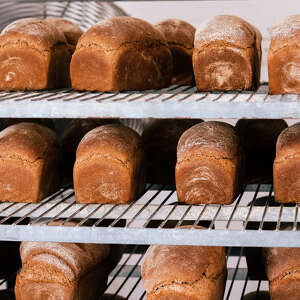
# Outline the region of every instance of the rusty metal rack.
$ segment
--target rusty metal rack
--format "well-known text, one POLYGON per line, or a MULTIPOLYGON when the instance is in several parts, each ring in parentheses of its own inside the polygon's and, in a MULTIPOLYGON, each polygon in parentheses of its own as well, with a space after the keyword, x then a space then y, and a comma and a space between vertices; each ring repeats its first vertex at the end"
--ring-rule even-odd
POLYGON ((149 185, 140 199, 128 205, 76 204, 73 189, 62 189, 52 196, 37 204, 23 203, 0 203, 0 240, 79 242, 86 243, 156 244, 208 245, 221 246, 281 246, 300 247, 300 232, 297 225, 300 220, 298 205, 288 206, 274 204, 272 197, 272 185, 248 185, 232 205, 183 205, 177 202, 175 187, 158 185, 149 185), (48 226, 53 220, 64 219, 63 223, 58 226, 48 226), (73 227, 65 226, 67 222, 75 220, 78 224, 73 227), (199 230, 194 227, 198 225, 205 225, 207 229, 199 230), (192 225, 188 230, 180 225, 192 225))

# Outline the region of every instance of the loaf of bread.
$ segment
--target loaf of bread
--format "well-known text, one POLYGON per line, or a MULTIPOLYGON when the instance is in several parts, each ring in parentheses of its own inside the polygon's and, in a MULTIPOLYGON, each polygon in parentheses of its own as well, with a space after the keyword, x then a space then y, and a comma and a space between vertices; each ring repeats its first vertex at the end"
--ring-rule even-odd
POLYGON ((69 183, 73 182, 73 169, 76 157, 76 151, 79 144, 81 140, 84 136, 86 134, 93 129, 102 125, 116 123, 120 122, 115 119, 73 119, 68 125, 65 129, 63 134, 62 141, 62 146, 64 162, 64 183, 69 183))
POLYGON ((164 35, 171 50, 173 58, 173 74, 172 83, 174 84, 181 83, 192 83, 193 73, 192 57, 194 44, 195 28, 190 24, 184 21, 176 19, 167 19, 157 24, 155 27, 161 31, 164 35), (181 81, 185 80, 185 82, 181 81))
POLYGON ((237 132, 241 138, 241 142, 245 151, 246 183, 271 183, 273 179, 273 167, 276 151, 276 144, 278 136, 284 129, 288 127, 287 123, 283 120, 277 119, 240 119, 235 126, 237 132))
POLYGON ((21 123, 5 128, 0 134, 0 151, 1 155, 0 162, 0 201, 19 202, 37 202, 52 193, 58 190, 60 186, 61 156, 59 144, 55 133, 46 127, 33 123, 21 123))
POLYGON ((149 247, 145 255, 142 267, 142 278, 146 292, 146 300, 153 300, 176 299, 204 300, 222 300, 227 276, 225 249, 221 247, 180 246, 162 246, 156 245, 149 247))
POLYGON ((195 120, 165 119, 153 119, 145 127, 142 136, 143 145, 148 161, 148 167, 147 176, 148 182, 155 183, 171 184, 175 183, 175 176, 176 154, 177 145, 180 137, 188 128, 203 121, 199 119, 195 120))
POLYGON ((162 33, 152 25, 142 20, 136 18, 122 16, 124 17, 116 17, 100 22, 91 28, 80 38, 71 62, 71 78, 73 88, 77 90, 104 91, 139 90, 154 89, 159 89, 168 86, 171 80, 173 64, 172 63, 172 54, 162 33))
POLYGON ((69 80, 69 68, 70 54, 64 34, 51 24, 44 20, 33 18, 17 20, 5 28, 0 35, 0 90, 38 90, 54 88, 67 87, 69 80))
POLYGON ((190 204, 231 204, 240 190, 240 185, 243 155, 242 155, 239 138, 234 129, 231 125, 221 122, 210 121, 195 125, 186 131, 180 138, 177 149, 176 178, 176 186, 178 201, 190 204))
POLYGON ((274 169, 273 167, 274 175, 274 194, 276 202, 285 203, 299 203, 300 201, 300 156, 300 123, 298 123, 284 130, 280 135, 277 141, 276 152, 276 158, 274 162, 274 169))
POLYGON ((270 29, 270 37, 271 41, 268 56, 268 65, 269 87, 269 94, 275 94, 300 93, 300 55, 299 51, 300 29, 300 15, 293 15, 287 17, 270 29))
POLYGON ((57 299, 61 299, 92 300, 96 299, 105 291, 108 275, 113 265, 106 263, 111 260, 110 245, 43 242, 22 242, 20 249, 22 264, 22 271, 17 275, 15 290, 16 300, 29 300, 34 299, 38 300, 57 299))
POLYGON ((202 23, 198 28, 195 35, 193 58, 193 65, 196 84, 199 91, 207 91, 248 90, 252 90, 258 87, 260 79, 261 55, 261 42, 262 38, 260 32, 252 25, 240 18, 228 15, 219 15, 202 23))
POLYGON ((269 282, 269 286, 270 296, 271 300, 299 300, 300 280, 300 248, 263 248, 263 254, 265 265, 266 272, 269 282))
POLYGON ((120 204, 128 203, 134 200, 141 194, 145 187, 145 157, 140 136, 134 130, 119 124, 113 124, 109 125, 104 125, 96 128, 87 133, 81 141, 77 149, 74 170, 74 188, 77 202, 82 203, 109 203, 120 204))

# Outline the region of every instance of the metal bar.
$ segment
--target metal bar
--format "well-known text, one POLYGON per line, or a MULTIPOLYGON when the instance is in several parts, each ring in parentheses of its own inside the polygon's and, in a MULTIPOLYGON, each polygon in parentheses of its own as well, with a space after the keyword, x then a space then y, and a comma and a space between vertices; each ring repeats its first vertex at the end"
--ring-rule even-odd
POLYGON ((88 204, 84 204, 86 205, 83 205, 77 210, 69 217, 65 220, 64 220, 62 224, 61 224, 62 226, 66 224, 72 219, 81 211, 88 206, 88 204))
POLYGON ((296 231, 297 229, 298 220, 298 216, 299 204, 296 204, 295 211, 295 216, 293 225, 293 229, 292 230, 296 231))
POLYGON ((176 203, 172 208, 165 219, 159 226, 159 228, 163 228, 169 219, 172 214, 177 207, 179 205, 176 203))
POLYGON ((248 283, 249 277, 248 272, 247 270, 247 274, 245 279, 243 288, 242 293, 240 300, 243 300, 245 295, 246 288, 248 283))
POLYGON ((21 211, 22 210, 26 207, 30 205, 30 203, 26 203, 24 204, 18 209, 10 214, 6 217, 0 221, 0 224, 2 224, 8 220, 10 218, 16 213, 21 211))
POLYGON ((134 291, 136 287, 137 287, 141 280, 141 278, 140 276, 136 282, 127 296, 126 299, 130 299, 129 298, 134 291))
POLYGON ((269 197, 264 208, 264 210, 261 222, 260 223, 259 230, 260 232, 263 228, 265 218, 269 205, 270 200, 272 193, 273 187, 271 186, 269 193, 269 197))
POLYGON ((209 229, 212 229, 215 223, 216 219, 219 214, 219 211, 220 213, 222 206, 223 208, 223 205, 219 205, 219 206, 215 215, 212 220, 210 224, 209 229))
POLYGON ((97 227, 105 218, 107 216, 118 206, 116 204, 112 206, 111 209, 108 210, 103 216, 104 217, 102 217, 96 221, 93 225, 93 227, 97 227))
POLYGON ((176 228, 180 227, 184 220, 186 216, 192 207, 192 205, 189 205, 184 213, 178 222, 177 221, 176 228))
POLYGON ((274 230, 279 230, 280 229, 280 225, 282 214, 283 208, 283 204, 280 205, 280 210, 277 223, 276 225, 276 229, 274 230))
POLYGON ((103 205, 104 204, 99 204, 96 208, 83 219, 78 223, 77 222, 76 226, 81 226, 95 214, 103 205))
POLYGON ((195 221, 192 227, 195 228, 200 221, 200 220, 203 215, 205 211, 208 206, 206 203, 203 207, 203 208, 199 214, 199 215, 195 221))
POLYGON ((250 216, 254 205, 254 203, 258 194, 260 188, 260 184, 258 184, 256 189, 252 200, 250 206, 248 213, 246 217, 246 219, 243 225, 243 229, 244 231, 247 227, 249 219, 250 216))

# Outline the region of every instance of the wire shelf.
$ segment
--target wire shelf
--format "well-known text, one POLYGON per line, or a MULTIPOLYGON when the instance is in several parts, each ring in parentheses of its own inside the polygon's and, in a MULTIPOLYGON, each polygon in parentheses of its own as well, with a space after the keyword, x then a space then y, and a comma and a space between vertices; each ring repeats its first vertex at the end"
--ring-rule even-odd
POLYGON ((125 205, 76 204, 73 189, 62 189, 52 196, 37 204, 23 203, 0 203, 0 240, 27 241, 47 241, 93 243, 151 244, 161 244, 229 246, 279 246, 300 247, 300 230, 298 226, 300 219, 298 205, 277 205, 272 198, 272 185, 248 185, 232 205, 183 205, 178 203, 175 188, 170 186, 154 185, 149 185, 145 193, 135 202, 125 205), (63 219, 65 221, 59 226, 48 226, 53 220, 63 219), (205 230, 195 230, 194 225, 204 225, 209 228, 205 230), (65 226, 70 220, 75 220, 78 224, 74 227, 65 226), (190 229, 181 228, 180 225, 192 225, 190 229))
POLYGON ((300 118, 300 95, 276 95, 272 96, 268 94, 268 88, 265 83, 256 91, 208 93, 199 93, 194 86, 173 86, 160 90, 136 91, 113 93, 80 92, 70 89, 24 92, 0 92, 0 117, 45 118, 87 118, 91 117, 116 118, 216 118, 224 119, 245 118, 300 118))

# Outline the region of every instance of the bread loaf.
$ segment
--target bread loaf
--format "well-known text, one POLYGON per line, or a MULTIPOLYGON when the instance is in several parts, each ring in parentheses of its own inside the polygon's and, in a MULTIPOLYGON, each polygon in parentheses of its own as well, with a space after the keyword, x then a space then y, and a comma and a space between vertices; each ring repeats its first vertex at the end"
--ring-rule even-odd
POLYGON ((274 162, 274 194, 276 202, 284 203, 293 202, 300 203, 300 188, 299 190, 300 182, 300 125, 299 123, 284 130, 280 135, 277 142, 276 151, 276 158, 274 162))
POLYGON ((240 119, 235 126, 236 130, 240 137, 245 153, 246 183, 271 183, 273 179, 273 167, 276 151, 276 144, 278 136, 284 129, 288 127, 287 123, 283 120, 261 119, 240 119))
POLYGON ((281 94, 294 93, 292 94, 300 93, 300 54, 299 50, 300 30, 300 15, 293 15, 287 17, 277 24, 272 27, 270 33, 270 37, 271 41, 268 56, 269 92, 271 94, 281 94))
POLYGON ((299 299, 300 279, 300 248, 264 248, 263 251, 266 272, 269 282, 269 286, 270 296, 271 300, 295 300, 299 299))
POLYGON ((63 134, 62 141, 62 146, 64 162, 64 182, 69 183, 73 182, 73 169, 76 157, 76 152, 78 145, 85 134, 86 134, 93 129, 102 125, 116 123, 120 122, 115 119, 73 119, 68 125, 65 129, 63 134))
POLYGON ((73 88, 77 90, 104 91, 139 90, 152 89, 159 89, 169 85, 172 74, 172 57, 171 52, 162 33, 150 24, 142 20, 135 18, 122 16, 124 17, 116 17, 100 22, 91 28, 81 37, 79 41, 71 62, 71 78, 73 88))
POLYGON ((142 135, 143 147, 144 147, 149 164, 147 174, 148 182, 155 183, 160 183, 171 184, 175 183, 175 176, 176 154, 177 145, 180 137, 188 128, 202 121, 201 119, 194 120, 165 119, 153 119, 145 127, 142 135))
POLYGON ((38 90, 54 88, 67 87, 69 80, 69 68, 70 54, 64 34, 47 21, 34 18, 17 20, 5 28, 0 35, 0 90, 38 90))
POLYGON ((0 201, 21 202, 37 202, 52 193, 58 190, 60 183, 60 176, 61 154, 57 138, 54 132, 46 127, 33 123, 19 123, 3 130, 0 134, 0 201))
POLYGON ((171 50, 173 58, 173 74, 172 83, 175 84, 179 82, 179 80, 182 85, 182 80, 185 79, 185 83, 191 83, 193 76, 192 56, 194 43, 195 28, 190 24, 184 21, 176 19, 167 19, 157 24, 155 27, 161 31, 164 35, 171 50))
POLYGON ((177 149, 176 178, 176 186, 178 201, 190 204, 229 204, 233 202, 240 188, 240 182, 242 162, 243 156, 241 152, 239 138, 234 129, 231 125, 221 122, 210 121, 198 124, 190 128, 180 138, 177 149))
POLYGON ((222 300, 227 276, 225 249, 221 247, 180 246, 162 246, 157 245, 149 247, 145 255, 142 267, 142 278, 146 292, 146 300, 182 299, 197 300, 222 300))
POLYGON ((202 23, 198 28, 195 35, 193 58, 193 65, 196 84, 199 91, 210 91, 245 90, 252 90, 258 87, 260 79, 261 55, 261 35, 257 29, 242 19, 234 16, 226 15, 219 15, 202 23))
POLYGON ((77 203, 112 203, 117 204, 128 203, 136 199, 137 196, 141 194, 145 187, 145 155, 143 150, 140 136, 134 130, 119 124, 112 124, 98 127, 87 133, 81 141, 77 149, 74 170, 74 186, 77 203))

